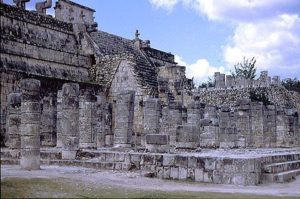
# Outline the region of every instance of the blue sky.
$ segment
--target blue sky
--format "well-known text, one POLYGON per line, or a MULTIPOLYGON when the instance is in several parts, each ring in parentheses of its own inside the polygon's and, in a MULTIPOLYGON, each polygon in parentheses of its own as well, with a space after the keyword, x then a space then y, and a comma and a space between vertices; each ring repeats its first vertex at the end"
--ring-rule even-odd
MULTIPOLYGON (((229 73, 235 63, 239 62, 244 57, 256 57, 257 61, 258 72, 264 70, 269 70, 270 76, 279 75, 283 77, 295 77, 300 78, 300 0, 294 0, 125 0, 73 0, 76 2, 87 6, 96 10, 95 17, 101 30, 128 38, 133 40, 135 29, 139 30, 141 34, 141 39, 150 40, 152 48, 157 48, 176 55, 176 60, 179 64, 187 66, 187 77, 195 77, 196 82, 204 81, 216 71, 229 73)), ((33 0, 27 4, 28 9, 32 9, 37 1, 33 0)), ((5 3, 11 4, 12 0, 4 0, 5 3)))

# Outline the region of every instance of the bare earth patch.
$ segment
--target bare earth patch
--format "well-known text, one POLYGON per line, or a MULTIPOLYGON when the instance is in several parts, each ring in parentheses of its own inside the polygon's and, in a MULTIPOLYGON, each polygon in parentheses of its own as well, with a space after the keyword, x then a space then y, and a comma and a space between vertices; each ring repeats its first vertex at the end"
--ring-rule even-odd
POLYGON ((299 177, 293 182, 282 184, 266 184, 258 186, 247 186, 225 185, 208 184, 176 181, 164 180, 152 178, 145 178, 138 172, 126 172, 104 171, 79 167, 42 166, 41 170, 33 171, 27 171, 21 170, 19 166, 15 165, 1 165, 1 198, 14 197, 36 197, 45 198, 50 197, 54 198, 69 197, 77 197, 82 198, 86 197, 119 198, 143 198, 141 197, 164 198, 232 198, 273 198, 276 196, 285 198, 289 197, 294 198, 300 198, 300 179, 299 177))

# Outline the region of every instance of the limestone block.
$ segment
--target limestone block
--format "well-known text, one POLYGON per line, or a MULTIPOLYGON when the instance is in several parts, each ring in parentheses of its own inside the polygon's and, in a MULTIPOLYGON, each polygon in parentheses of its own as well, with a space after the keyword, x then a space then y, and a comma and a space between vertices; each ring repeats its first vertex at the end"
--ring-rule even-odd
POLYGON ((188 157, 186 156, 179 156, 177 155, 175 156, 174 165, 178 167, 187 168, 188 166, 188 157))
POLYGON ((213 181, 213 171, 205 171, 203 175, 203 182, 210 183, 214 182, 213 181))
POLYGON ((170 179, 170 175, 171 171, 170 167, 163 167, 163 179, 170 179))
POLYGON ((212 179, 214 184, 222 184, 223 180, 223 172, 216 170, 214 170, 213 173, 212 179))
POLYGON ((169 137, 168 135, 156 134, 148 134, 146 137, 146 143, 149 144, 163 145, 167 145, 169 142, 169 137))
POLYGON ((36 170, 40 169, 40 150, 39 148, 37 149, 21 149, 21 153, 20 164, 22 169, 31 170, 36 170))
POLYGON ((204 171, 205 170, 196 168, 195 171, 195 181, 198 182, 204 182, 204 171))
POLYGON ((170 178, 172 179, 176 179, 174 180, 179 179, 179 168, 177 167, 171 167, 170 172, 170 178))
POLYGON ((171 166, 175 165, 175 155, 164 155, 163 158, 163 166, 171 166))
POLYGON ((199 145, 200 130, 198 126, 194 125, 180 125, 182 126, 178 126, 176 132, 176 147, 181 148, 197 148, 199 145))
POLYGON ((186 180, 188 176, 188 172, 187 168, 179 167, 178 174, 179 174, 178 177, 179 180, 186 180))

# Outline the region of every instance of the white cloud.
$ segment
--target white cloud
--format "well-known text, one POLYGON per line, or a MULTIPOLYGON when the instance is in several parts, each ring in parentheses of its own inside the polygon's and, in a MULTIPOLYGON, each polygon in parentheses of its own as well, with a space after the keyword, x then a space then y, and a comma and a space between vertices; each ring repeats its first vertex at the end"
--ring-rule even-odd
POLYGON ((157 8, 162 8, 167 10, 168 11, 172 11, 173 7, 180 1, 177 0, 149 0, 151 1, 149 2, 157 8))
POLYGON ((256 57, 258 70, 268 70, 273 74, 284 72, 284 70, 290 70, 290 75, 300 75, 300 18, 296 15, 291 15, 283 14, 285 15, 280 15, 273 19, 266 20, 255 23, 241 23, 238 25, 232 38, 232 43, 225 46, 224 51, 224 55, 225 61, 231 65, 240 61, 244 56, 249 57, 256 57))
POLYGON ((204 82, 208 80, 208 77, 213 77, 214 73, 216 72, 220 72, 224 73, 225 72, 225 68, 223 67, 217 67, 211 66, 209 62, 205 59, 200 59, 195 62, 196 63, 190 64, 186 63, 183 59, 183 58, 177 55, 175 55, 175 63, 176 61, 179 65, 186 66, 186 76, 189 78, 194 78, 194 82, 197 86, 198 85, 202 82, 204 82))
MULTIPOLYGON (((169 4, 160 4, 156 1, 157 7, 164 7, 170 11, 175 5, 180 3, 185 6, 196 11, 198 13, 205 16, 210 20, 233 24, 235 29, 231 38, 223 47, 223 53, 224 60, 227 64, 226 71, 230 70, 233 65, 238 62, 244 57, 250 58, 254 56, 257 60, 257 64, 258 70, 269 70, 271 75, 278 75, 294 77, 300 77, 300 0, 174 0, 173 2, 165 0, 169 4)), ((187 73, 195 71, 199 72, 201 79, 203 74, 196 66, 200 65, 207 71, 211 68, 223 68, 221 67, 213 67, 209 65, 208 61, 200 59, 194 64, 188 65, 187 73)), ((154 5, 156 0, 151 0, 154 5)))

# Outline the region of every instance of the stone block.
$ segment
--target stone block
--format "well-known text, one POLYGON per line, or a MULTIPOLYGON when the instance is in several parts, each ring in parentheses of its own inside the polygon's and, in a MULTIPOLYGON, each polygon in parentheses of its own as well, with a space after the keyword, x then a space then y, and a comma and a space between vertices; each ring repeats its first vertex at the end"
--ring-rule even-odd
POLYGON ((216 170, 214 170, 213 173, 213 177, 212 177, 214 185, 215 184, 222 184, 223 180, 223 172, 216 170))
POLYGON ((213 171, 205 171, 203 175, 203 182, 210 183, 214 182, 213 181, 213 171))
POLYGON ((247 185, 247 174, 245 173, 234 173, 233 176, 232 180, 232 184, 239 185, 247 185))
POLYGON ((124 162, 125 160, 125 154, 123 153, 116 153, 115 156, 115 162, 124 162))
POLYGON ((157 178, 162 179, 164 178, 164 171, 163 167, 156 167, 157 178))
POLYGON ((178 167, 187 168, 188 166, 188 157, 186 156, 177 156, 179 155, 175 156, 175 158, 174 165, 178 167))
POLYGON ((141 164, 144 165, 155 165, 155 155, 142 155, 141 160, 141 164))
POLYGON ((170 167, 163 167, 163 179, 170 179, 170 175, 171 171, 170 167))
POLYGON ((156 134, 150 134, 146 135, 146 143, 149 144, 163 145, 167 145, 169 142, 169 137, 168 135, 156 134))
POLYGON ((175 165, 175 155, 164 155, 163 158, 163 166, 171 166, 175 165))
POLYGON ((178 179, 181 180, 186 180, 188 175, 188 171, 187 168, 179 167, 179 174, 178 179))
POLYGON ((170 178, 173 179, 177 180, 179 177, 179 168, 177 167, 171 167, 170 172, 170 178))
POLYGON ((187 179, 189 179, 193 181, 195 181, 195 169, 193 168, 188 168, 187 173, 187 179))
POLYGON ((23 135, 21 138, 21 149, 39 149, 40 147, 40 136, 38 135, 23 135))
POLYGON ((204 171, 205 170, 196 168, 195 171, 195 181, 198 182, 204 182, 204 171))
POLYGON ((216 166, 216 159, 214 158, 205 158, 204 160, 205 166, 205 170, 215 170, 216 166))
POLYGON ((22 169, 29 170, 36 170, 40 169, 40 149, 22 149, 21 152, 20 164, 22 169))

